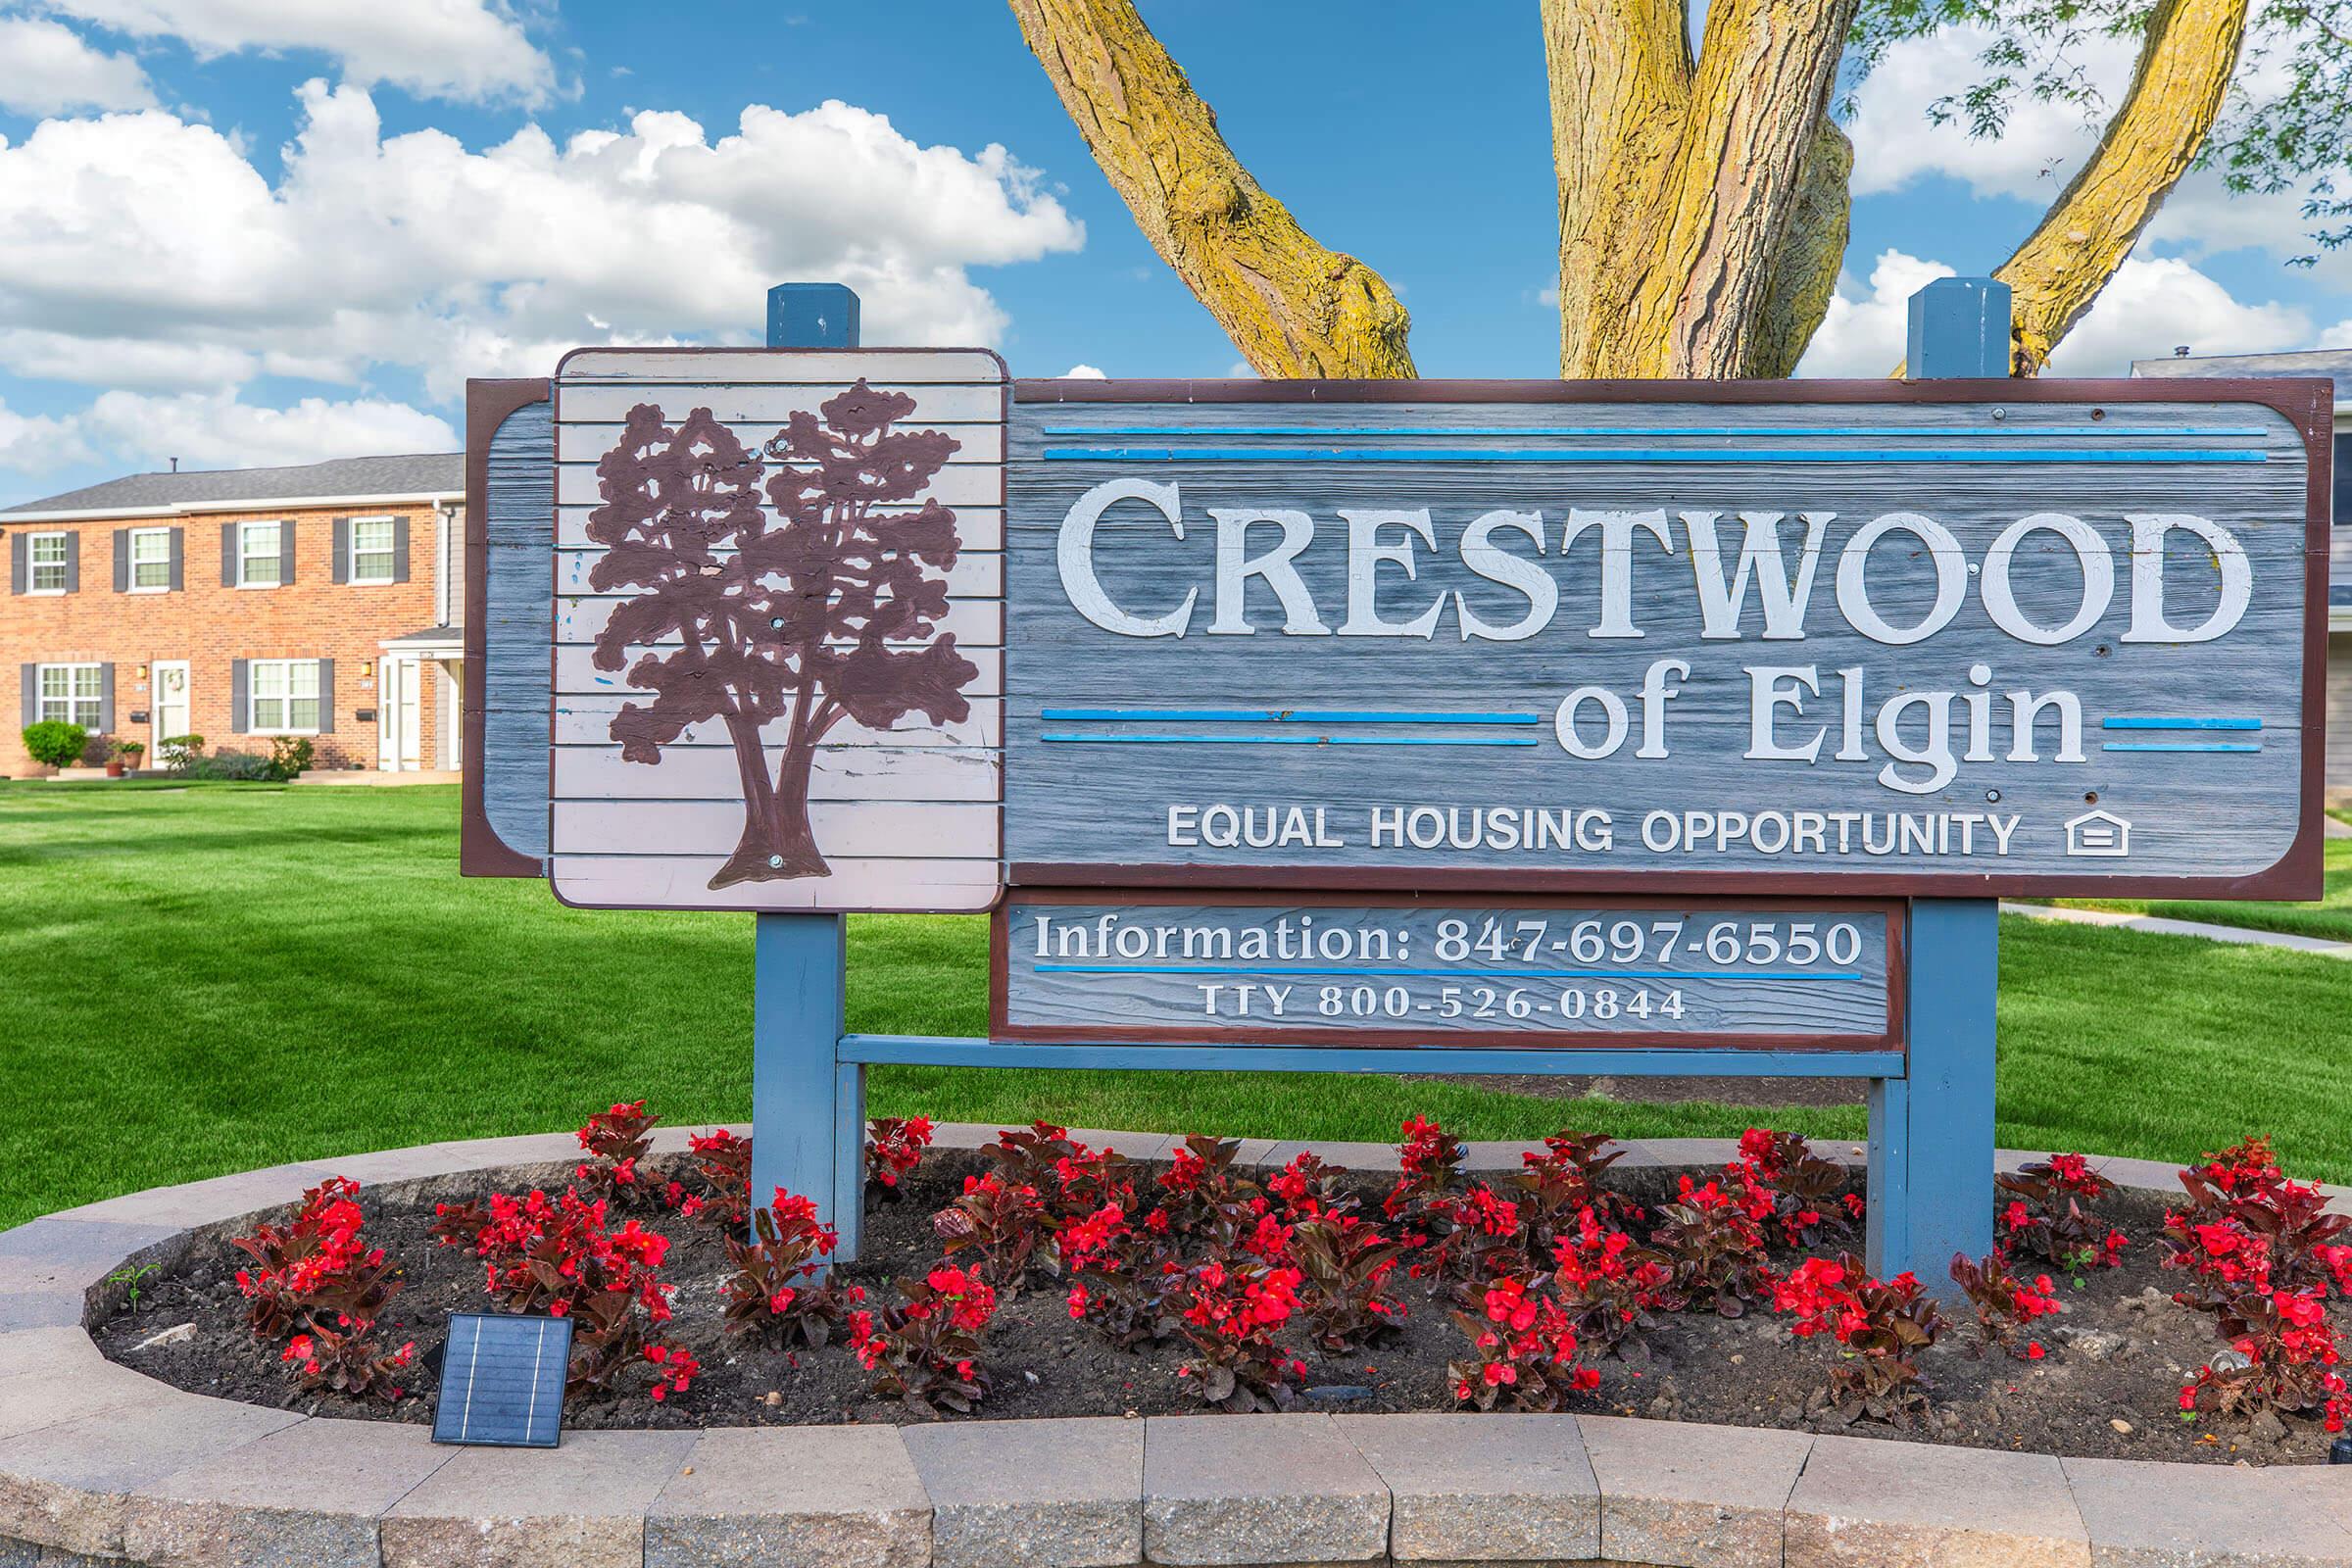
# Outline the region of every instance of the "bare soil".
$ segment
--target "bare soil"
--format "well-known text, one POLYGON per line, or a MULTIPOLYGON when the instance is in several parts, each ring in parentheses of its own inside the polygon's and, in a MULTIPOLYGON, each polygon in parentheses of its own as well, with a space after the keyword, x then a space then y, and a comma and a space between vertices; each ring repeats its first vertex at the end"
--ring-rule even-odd
MULTIPOLYGON (((2068 1309, 2040 1338, 2047 1355, 2034 1362, 1986 1349, 1964 1307, 1923 1362, 1934 1390, 1929 1414, 1905 1430, 1844 1420, 1819 1396, 1838 1349, 1825 1340, 1798 1341, 1768 1311, 1730 1321, 1699 1311, 1671 1316, 1650 1337, 1648 1361, 1603 1361, 1600 1388, 1574 1408, 1641 1417, 1825 1431, 1854 1430, 1923 1442, 2076 1455, 2266 1464, 2324 1462, 2328 1441, 2315 1417, 2221 1425, 2182 1422, 2175 1396, 2191 1370, 2222 1347, 2208 1318, 2169 1299, 2176 1279, 2158 1266, 2162 1204, 2145 1195, 2115 1194, 2100 1210, 2133 1239, 2121 1267, 2058 1282, 2068 1309)), ((431 1242, 432 1202, 368 1194, 367 1234, 404 1267, 406 1283, 383 1326, 388 1346, 414 1339, 420 1356, 413 1396, 392 1407, 298 1392, 276 1351, 251 1339, 233 1275, 241 1257, 224 1245, 197 1249, 177 1270, 143 1279, 138 1299, 92 1330, 109 1357, 187 1391, 334 1416, 429 1422, 449 1312, 490 1310, 478 1262, 431 1242), (184 1324, 194 1328, 152 1347, 144 1342, 184 1324)), ((869 1379, 845 1348, 774 1353, 726 1337, 720 1327, 727 1258, 717 1231, 668 1214, 648 1221, 674 1242, 663 1275, 679 1285, 670 1334, 706 1363, 691 1395, 657 1404, 640 1393, 567 1399, 565 1421, 576 1429, 906 1421, 924 1419, 866 1392, 869 1379)), ((1182 1413, 1199 1409, 1175 1370, 1188 1356, 1182 1343, 1121 1352, 1067 1317, 1063 1289, 1050 1283, 1003 1297, 984 1358, 995 1384, 978 1419, 1182 1413)), ((1409 1318, 1390 1340, 1357 1356, 1333 1356, 1298 1346, 1308 1369, 1304 1407, 1350 1412, 1454 1409, 1446 1364, 1467 1350, 1442 1300, 1428 1299, 1408 1285, 1409 1318)), ((842 1270, 880 1305, 891 1298, 890 1277, 924 1273, 941 1255, 928 1216, 955 1196, 979 1156, 948 1152, 928 1158, 895 1202, 869 1203, 863 1258, 842 1270)), ((1617 1185, 1651 1202, 1664 1195, 1636 1173, 1617 1185)))

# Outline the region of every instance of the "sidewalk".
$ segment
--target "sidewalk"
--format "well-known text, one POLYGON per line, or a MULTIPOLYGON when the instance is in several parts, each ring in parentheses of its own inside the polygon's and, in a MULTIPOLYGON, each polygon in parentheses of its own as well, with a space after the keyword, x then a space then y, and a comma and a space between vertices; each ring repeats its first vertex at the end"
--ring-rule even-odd
POLYGON ((2081 909, 2003 902, 2000 906, 2001 913, 2068 923, 2123 928, 2141 932, 2197 938, 2217 942, 2285 949, 2338 958, 2352 959, 2352 943, 2271 931, 2103 910, 2081 909))

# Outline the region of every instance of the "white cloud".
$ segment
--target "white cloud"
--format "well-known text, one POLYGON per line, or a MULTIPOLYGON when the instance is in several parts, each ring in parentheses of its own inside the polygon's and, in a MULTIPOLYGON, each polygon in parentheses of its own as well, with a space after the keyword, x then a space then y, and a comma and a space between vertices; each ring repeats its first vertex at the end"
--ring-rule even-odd
POLYGON ((127 53, 106 53, 91 46, 72 30, 55 21, 24 17, 0 17, 0 109, 26 116, 52 115, 75 109, 134 109, 152 106, 156 100, 141 65, 127 53))
POLYGON ((713 139, 683 114, 641 112, 624 131, 584 131, 560 145, 534 125, 478 153, 438 129, 385 138, 368 93, 311 81, 299 90, 305 118, 274 185, 220 132, 162 111, 45 122, 16 147, 0 139, 0 367, 49 375, 78 348, 93 366, 142 364, 144 384, 170 385, 172 350, 189 354, 184 386, 220 386, 224 371, 201 356, 230 353, 263 369, 358 382, 374 363, 417 368, 434 398, 454 397, 467 375, 546 372, 562 350, 584 343, 755 339, 766 286, 790 277, 839 279, 860 293, 868 339, 878 343, 984 343, 1002 339, 1005 316, 966 270, 1078 249, 1084 229, 1004 148, 918 147, 881 116, 834 101, 795 115, 757 105, 744 111, 736 133, 713 139))
POLYGON ((1064 372, 1061 378, 1079 378, 1102 379, 1106 378, 1103 370, 1091 365, 1082 363, 1074 366, 1064 372))
POLYGON ((2246 304, 2234 299, 2225 287, 2182 259, 2127 259, 2090 310, 2052 353, 2051 373, 2070 375, 2129 375, 2131 360, 2166 357, 2180 344, 2199 354, 2266 353, 2309 345, 2313 322, 2298 309, 2278 303, 2246 304))
POLYGON ((140 38, 172 37, 184 42, 200 60, 244 52, 318 51, 333 58, 345 79, 361 84, 389 82, 418 94, 475 101, 514 101, 535 106, 555 95, 554 65, 527 37, 505 0, 42 0, 48 10, 140 38))
MULTIPOLYGON (((2082 376, 2128 376, 2132 360, 2163 357, 2182 343, 2199 353, 2261 353, 2301 346, 2309 342, 2313 324, 2301 311, 2278 303, 2241 304, 2221 284, 2180 258, 2127 259, 2092 307, 2053 352, 2050 373, 2082 376)), ((1949 267, 1890 249, 1879 257, 1865 286, 1844 277, 1798 369, 1799 375, 1875 377, 1888 375, 1904 357, 1909 298, 1932 279, 1955 274, 1949 267)))
POLYGON ((0 403, 0 469, 38 474, 70 464, 89 461, 92 455, 72 420, 43 416, 18 415, 0 403))
POLYGON ((1936 278, 1954 275, 1954 268, 1889 249, 1879 256, 1865 285, 1857 285, 1850 274, 1844 274, 1796 371, 1801 376, 1881 378, 1891 373, 1904 356, 1909 298, 1936 278))
POLYGON ((232 391, 157 396, 110 390, 74 418, 76 428, 112 450, 159 463, 174 457, 194 466, 293 465, 360 455, 453 451, 462 444, 448 421, 404 404, 371 398, 337 402, 313 396, 282 410, 246 404, 232 391))
MULTIPOLYGON (((2082 107, 2024 99, 2013 106, 2000 136, 1973 139, 1961 121, 1932 123, 1927 109, 1937 99, 1959 92, 1987 74, 1978 58, 1988 38, 1980 28, 1954 27, 1893 45, 1856 91, 1854 116, 1847 127, 1856 148, 1851 189, 1857 197, 1893 191, 1920 177, 1939 173, 1965 182, 1974 193, 2046 201, 2056 196, 2073 167, 2096 144, 2107 108, 2086 115, 2082 107)), ((2134 53, 2128 41, 2093 35, 2074 51, 2105 106, 2113 106, 2129 80, 2134 53)))

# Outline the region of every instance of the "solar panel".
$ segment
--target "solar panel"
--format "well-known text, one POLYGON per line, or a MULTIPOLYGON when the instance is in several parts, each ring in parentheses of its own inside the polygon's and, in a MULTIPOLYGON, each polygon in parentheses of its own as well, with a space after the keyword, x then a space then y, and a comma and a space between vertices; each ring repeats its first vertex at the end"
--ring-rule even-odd
POLYGON ((458 1313, 451 1316, 432 1440, 444 1444, 553 1448, 559 1445, 563 1403, 573 1326, 566 1317, 458 1313))

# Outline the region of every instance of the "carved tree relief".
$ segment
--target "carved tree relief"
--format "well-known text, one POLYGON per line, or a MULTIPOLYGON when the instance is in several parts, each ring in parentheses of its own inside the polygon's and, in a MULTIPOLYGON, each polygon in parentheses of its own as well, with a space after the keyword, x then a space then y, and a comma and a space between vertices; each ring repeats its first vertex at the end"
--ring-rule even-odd
POLYGON ((603 504, 589 515, 587 536, 607 549, 590 573, 593 590, 640 589, 616 608, 595 644, 592 662, 654 697, 624 706, 610 726, 627 760, 656 766, 691 725, 723 722, 742 777, 746 816, 740 842, 708 885, 830 875, 809 817, 808 791, 819 745, 844 720, 878 732, 918 711, 934 726, 970 717, 962 688, 979 673, 941 627, 959 541, 955 512, 933 498, 909 508, 959 446, 944 431, 900 429, 917 406, 908 394, 872 390, 863 379, 811 412, 798 411, 755 452, 701 407, 672 428, 659 405, 638 404, 598 468, 603 504), (783 722, 781 758, 771 770, 765 729, 783 722), (629 649, 674 638, 677 644, 629 660, 629 649))

